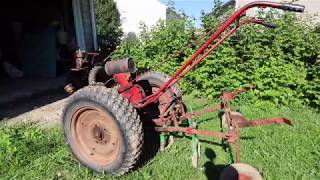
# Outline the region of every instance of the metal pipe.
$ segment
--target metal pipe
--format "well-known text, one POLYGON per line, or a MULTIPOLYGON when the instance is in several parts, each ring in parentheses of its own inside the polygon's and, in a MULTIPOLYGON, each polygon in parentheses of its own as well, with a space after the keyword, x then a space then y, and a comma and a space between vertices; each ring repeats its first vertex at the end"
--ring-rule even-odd
POLYGON ((232 137, 233 135, 229 133, 218 132, 216 131, 203 130, 199 130, 191 128, 179 127, 156 127, 155 130, 159 132, 183 132, 187 134, 194 135, 206 136, 219 138, 228 139, 232 137))
POLYGON ((105 64, 105 72, 110 76, 115 75, 113 74, 128 73, 132 73, 136 72, 136 67, 133 59, 131 58, 127 58, 125 59, 124 59, 116 61, 110 61, 105 64))

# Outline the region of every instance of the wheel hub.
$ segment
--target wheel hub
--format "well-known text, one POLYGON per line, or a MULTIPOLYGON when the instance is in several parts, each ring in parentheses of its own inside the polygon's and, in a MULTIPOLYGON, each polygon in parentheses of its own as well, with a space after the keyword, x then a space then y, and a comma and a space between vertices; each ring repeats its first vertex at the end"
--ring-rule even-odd
POLYGON ((96 143, 103 144, 107 144, 109 143, 111 139, 111 135, 109 130, 101 127, 102 126, 97 125, 96 124, 92 130, 94 138, 96 139, 96 143))

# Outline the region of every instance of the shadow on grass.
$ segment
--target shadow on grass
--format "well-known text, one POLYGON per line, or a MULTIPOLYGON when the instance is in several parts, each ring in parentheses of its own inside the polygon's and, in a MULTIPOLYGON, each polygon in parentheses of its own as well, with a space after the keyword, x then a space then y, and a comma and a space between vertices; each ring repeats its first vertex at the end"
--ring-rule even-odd
POLYGON ((31 111, 35 109, 49 104, 63 99, 67 97, 67 95, 61 90, 52 90, 54 91, 46 92, 48 94, 39 94, 25 98, 19 99, 14 102, 8 103, 10 104, 0 105, 0 120, 13 118, 27 112, 31 111))
POLYGON ((209 159, 204 165, 204 171, 206 176, 208 180, 217 180, 219 179, 221 174, 226 167, 228 167, 228 165, 218 165, 214 163, 215 157, 216 159, 216 154, 212 149, 208 148, 205 149, 205 154, 208 159, 209 159))
POLYGON ((160 145, 160 134, 154 130, 154 128, 147 126, 148 127, 144 127, 144 143, 140 158, 135 166, 133 170, 135 170, 142 167, 154 158, 159 151, 160 145))

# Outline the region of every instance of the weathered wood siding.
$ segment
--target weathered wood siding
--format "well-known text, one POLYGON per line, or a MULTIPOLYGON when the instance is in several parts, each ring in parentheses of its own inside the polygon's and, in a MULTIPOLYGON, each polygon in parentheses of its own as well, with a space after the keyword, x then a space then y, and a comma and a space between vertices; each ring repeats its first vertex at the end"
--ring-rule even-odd
POLYGON ((94 34, 92 28, 92 20, 90 8, 90 0, 82 0, 80 1, 81 7, 81 11, 83 23, 84 37, 87 50, 92 50, 94 49, 94 45, 93 34, 94 34))

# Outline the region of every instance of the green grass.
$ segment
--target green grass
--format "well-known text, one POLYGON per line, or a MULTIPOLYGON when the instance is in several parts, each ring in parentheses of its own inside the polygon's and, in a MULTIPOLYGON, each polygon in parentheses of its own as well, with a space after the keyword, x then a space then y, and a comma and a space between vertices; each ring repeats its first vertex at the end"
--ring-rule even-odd
MULTIPOLYGON (((191 155, 191 142, 189 138, 185 137, 176 138, 175 144, 167 151, 158 153, 156 156, 140 168, 126 175, 116 178, 110 176, 105 174, 98 174, 80 165, 73 157, 65 146, 64 141, 59 128, 50 128, 43 129, 29 125, 20 125, 13 127, 4 127, 0 128, 0 179, 209 179, 217 179, 221 170, 233 160, 229 153, 225 151, 223 147, 219 145, 221 141, 207 138, 202 138, 201 149, 201 168, 197 169, 192 168, 190 159, 191 155)), ((295 127, 271 125, 264 127, 248 128, 242 130, 242 161, 256 167, 263 175, 265 179, 320 179, 320 114, 310 108, 277 107, 267 103, 260 102, 252 105, 235 106, 236 108, 250 119, 261 119, 276 116, 285 116, 293 120, 295 127)), ((200 128, 207 129, 218 129, 219 125, 218 116, 216 112, 202 117, 198 119, 200 128)), ((209 104, 208 100, 186 98, 187 105, 195 110, 209 104)))

